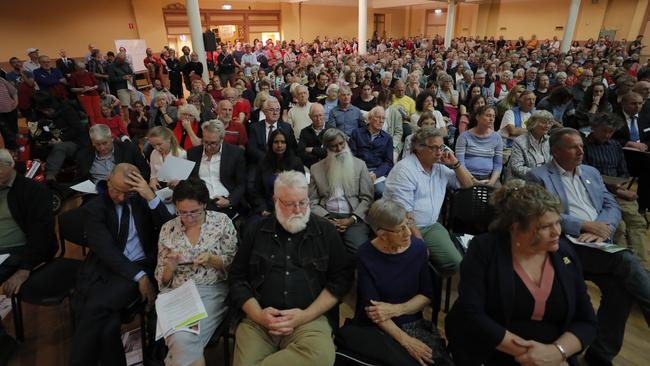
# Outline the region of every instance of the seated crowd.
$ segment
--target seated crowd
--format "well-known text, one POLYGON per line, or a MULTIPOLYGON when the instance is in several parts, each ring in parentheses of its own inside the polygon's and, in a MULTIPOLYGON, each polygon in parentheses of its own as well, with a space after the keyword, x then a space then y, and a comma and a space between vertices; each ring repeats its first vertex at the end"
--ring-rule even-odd
MULTIPOLYGON (((157 57, 149 48, 144 63, 153 86, 146 96, 134 87, 133 60, 124 48, 106 55, 91 45, 84 60, 70 60, 62 49, 56 62, 29 47, 27 62, 11 58, 11 72, 0 71, 0 254, 11 254, 0 266, 5 295, 17 295, 36 267, 54 257, 56 249, 50 189, 64 183, 63 166, 74 165, 73 183, 91 180, 98 192, 82 197, 83 229, 90 250, 79 272, 73 301, 76 324, 69 365, 126 365, 120 337, 120 311, 141 297, 150 307, 158 296, 193 280, 209 316, 199 322, 200 333, 176 332, 164 338, 166 365, 205 365, 203 351, 220 323, 236 319, 234 365, 333 365, 337 350, 374 363, 393 365, 445 365, 574 364, 582 352, 588 365, 610 365, 620 351, 631 306, 638 304, 650 328, 650 295, 646 211, 650 208, 649 171, 625 162, 631 153, 642 165, 650 161, 650 65, 639 64, 641 40, 612 42, 606 37, 560 52, 558 40, 532 41, 456 37, 448 49, 436 38, 370 39, 367 55, 358 55, 356 40, 317 38, 313 43, 260 41, 219 45, 206 71, 187 45, 179 56, 168 46, 157 57), (496 215, 488 231, 475 237, 464 254, 446 226, 446 196, 476 186, 487 186, 496 215), (433 296, 432 275, 450 276, 460 272, 459 295, 445 321, 446 340, 422 317, 433 296), (166 160, 187 159, 195 164, 187 180, 169 180, 161 173, 166 160), (338 306, 350 291, 356 294, 355 316, 340 328, 338 306), (27 158, 44 161, 43 184, 23 176, 21 166, 27 158), (584 280, 594 281, 603 295, 595 313, 584 280), (18 137, 18 116, 27 119, 29 141, 18 137), (613 243, 628 249, 611 253, 597 249, 597 243, 613 243), (165 202, 155 192, 168 187, 174 192, 165 202), (626 184, 634 174, 638 189, 626 184), (593 246, 571 244, 570 238, 593 246)), ((0 324, 0 365, 16 345, 0 324)))

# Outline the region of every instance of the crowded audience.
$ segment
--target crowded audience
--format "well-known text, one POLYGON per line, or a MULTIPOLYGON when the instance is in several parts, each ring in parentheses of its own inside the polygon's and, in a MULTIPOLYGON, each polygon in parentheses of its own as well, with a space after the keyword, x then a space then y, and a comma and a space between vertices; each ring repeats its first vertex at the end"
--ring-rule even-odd
MULTIPOLYGON (((76 324, 69 359, 71 365, 126 365, 119 338, 120 311, 140 298, 150 307, 160 294, 194 281, 209 317, 199 320, 200 333, 176 332, 161 339, 164 365, 205 365, 203 352, 219 325, 234 318, 234 365, 333 365, 337 348, 392 365, 457 364, 574 364, 582 351, 587 365, 610 365, 620 351, 630 308, 637 303, 650 328, 650 276, 648 272, 647 217, 650 201, 648 172, 650 133, 650 64, 640 63, 641 39, 631 42, 603 37, 560 52, 558 40, 459 37, 445 50, 442 37, 386 39, 374 35, 368 42, 368 53, 359 56, 357 40, 317 38, 312 42, 259 40, 221 43, 206 69, 191 48, 147 50, 144 62, 150 89, 140 92, 130 52, 101 50, 91 45, 84 59, 72 59, 60 48, 57 60, 28 47, 24 63, 18 56, 8 60, 12 70, 0 74, 0 253, 12 255, 0 268, 6 296, 17 295, 33 269, 54 255, 54 215, 45 208, 55 186, 89 180, 98 190, 81 201, 85 219, 79 226, 90 251, 78 274, 73 299, 76 324), (492 186, 490 204, 497 212, 488 232, 479 234, 462 250, 447 220, 454 191, 481 185, 492 186), (460 274, 459 296, 445 321, 446 346, 436 327, 424 322, 424 310, 434 298, 432 275, 444 277, 460 274), (188 178, 168 181, 158 175, 171 156, 194 163, 188 178), (352 320, 339 330, 338 306, 351 291, 357 297, 352 320), (586 291, 585 279, 595 282, 603 296, 595 313, 586 291), (23 177, 25 159, 43 162, 33 181, 23 177), (593 247, 614 243, 624 250, 609 253, 593 247), (174 192, 165 202, 156 193, 166 187, 174 192)), ((0 352, 15 348, 15 341, 0 327, 0 352)))

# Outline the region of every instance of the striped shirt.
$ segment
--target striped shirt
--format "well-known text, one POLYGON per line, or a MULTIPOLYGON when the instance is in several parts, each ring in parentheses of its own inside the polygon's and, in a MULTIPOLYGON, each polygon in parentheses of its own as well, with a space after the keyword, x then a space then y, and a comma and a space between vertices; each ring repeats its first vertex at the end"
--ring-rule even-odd
POLYGON ((622 147, 619 142, 615 140, 611 140, 603 144, 598 143, 587 140, 584 145, 584 150, 583 163, 591 166, 595 168, 603 175, 614 177, 627 177, 629 176, 622 147))
POLYGON ((501 172, 503 165, 503 142, 501 136, 496 132, 492 132, 488 137, 480 137, 469 131, 467 131, 460 135, 456 144, 456 156, 462 165, 474 176, 488 176, 494 171, 501 172))

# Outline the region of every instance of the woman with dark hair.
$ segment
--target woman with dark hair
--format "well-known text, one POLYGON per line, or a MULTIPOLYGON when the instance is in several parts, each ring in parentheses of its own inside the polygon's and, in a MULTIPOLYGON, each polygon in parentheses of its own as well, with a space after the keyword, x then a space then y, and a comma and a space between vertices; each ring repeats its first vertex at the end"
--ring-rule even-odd
POLYGON ((478 108, 475 113, 476 125, 471 128, 460 135, 456 143, 456 156, 459 161, 472 175, 475 183, 493 186, 498 184, 503 166, 503 142, 501 137, 498 133, 494 131, 494 121, 496 114, 496 108, 492 106, 484 106, 478 108))
MULTIPOLYGON (((444 100, 439 94, 440 90, 437 83, 433 80, 429 80, 426 84, 425 91, 427 91, 434 95, 433 103, 434 109, 440 112, 443 117, 451 117, 450 113, 456 106, 451 105, 452 109, 446 104, 444 100)), ((458 110, 455 109, 457 115, 458 110)))
POLYGON ((359 95, 352 100, 352 104, 357 107, 361 110, 365 112, 369 111, 377 105, 377 98, 373 94, 373 90, 371 82, 365 81, 359 88, 359 95))
POLYGON ((538 185, 526 185, 522 180, 512 179, 492 195, 491 200, 496 210, 496 217, 488 233, 475 237, 471 242, 460 268, 459 297, 445 320, 446 334, 452 356, 456 365, 506 366, 522 364, 577 365, 576 355, 589 346, 596 336, 596 319, 586 288, 579 261, 571 245, 561 238, 560 213, 564 210, 558 198, 538 185))
POLYGON ((561 124, 564 124, 564 118, 572 114, 576 111, 573 107, 573 96, 570 90, 564 86, 560 86, 553 89, 549 95, 541 100, 537 105, 537 109, 542 110, 546 110, 552 113, 555 121, 561 124))
POLYGON ((280 172, 295 170, 295 171, 304 172, 304 165, 300 159, 296 156, 292 148, 288 146, 289 137, 282 129, 277 129, 269 134, 267 145, 267 151, 266 156, 262 162, 258 165, 253 187, 250 191, 252 194, 253 210, 256 215, 267 216, 272 213, 274 206, 272 199, 274 183, 277 176, 280 172))
POLYGON ((181 182, 175 187, 172 200, 176 206, 177 217, 163 225, 160 232, 158 247, 158 257, 155 274, 161 293, 169 292, 190 280, 194 282, 209 317, 199 320, 199 334, 181 330, 166 336, 165 341, 169 350, 164 364, 170 366, 205 365, 203 350, 224 318, 227 310, 226 298, 228 293, 227 272, 237 250, 237 233, 230 219, 224 214, 214 211, 206 211, 206 206, 210 200, 208 188, 200 178, 190 178, 181 182))
POLYGON ((459 135, 475 125, 475 115, 477 110, 481 107, 487 105, 485 97, 479 94, 474 96, 469 102, 467 106, 467 112, 462 114, 459 121, 457 133, 459 135))
POLYGON ((594 82, 587 89, 581 103, 577 106, 575 116, 575 125, 569 127, 580 128, 584 128, 589 126, 591 117, 597 113, 612 112, 612 107, 607 98, 607 89, 602 82, 594 82))
POLYGON ((434 105, 435 95, 428 91, 422 91, 417 97, 415 101, 416 103, 416 112, 411 115, 410 119, 412 126, 416 125, 421 115, 426 112, 430 112, 434 116, 436 123, 435 128, 441 128, 445 129, 444 133, 446 136, 446 128, 447 124, 441 112, 435 109, 434 105))

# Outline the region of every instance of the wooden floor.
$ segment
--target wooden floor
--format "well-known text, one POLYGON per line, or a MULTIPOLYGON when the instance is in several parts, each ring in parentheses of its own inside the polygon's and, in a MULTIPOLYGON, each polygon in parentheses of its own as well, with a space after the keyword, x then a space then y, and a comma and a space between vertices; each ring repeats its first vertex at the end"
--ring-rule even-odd
MULTIPOLYGON (((67 302, 61 306, 49 307, 40 307, 23 304, 24 314, 25 342, 21 344, 8 365, 13 366, 60 366, 67 365, 73 330, 67 302)), ((646 324, 639 309, 635 305, 627 323, 624 346, 613 364, 623 366, 645 366, 650 365, 650 329, 646 324)), ((207 365, 223 365, 222 348, 220 344, 206 350, 207 365)), ((341 310, 341 318, 351 317, 354 301, 354 297, 350 296, 344 300, 341 310)), ((600 300, 600 293, 597 287, 589 283, 589 294, 596 309, 600 300)), ((69 245, 66 251, 66 256, 81 258, 81 249, 69 245)), ((9 333, 13 334, 14 327, 11 313, 4 319, 4 324, 9 333)), ((442 311, 439 318, 439 329, 444 332, 444 315, 442 311)), ((132 329, 139 326, 136 321, 123 328, 132 329)), ((456 296, 456 290, 452 290, 452 303, 456 296)), ((452 287, 456 289, 457 276, 452 287)))

